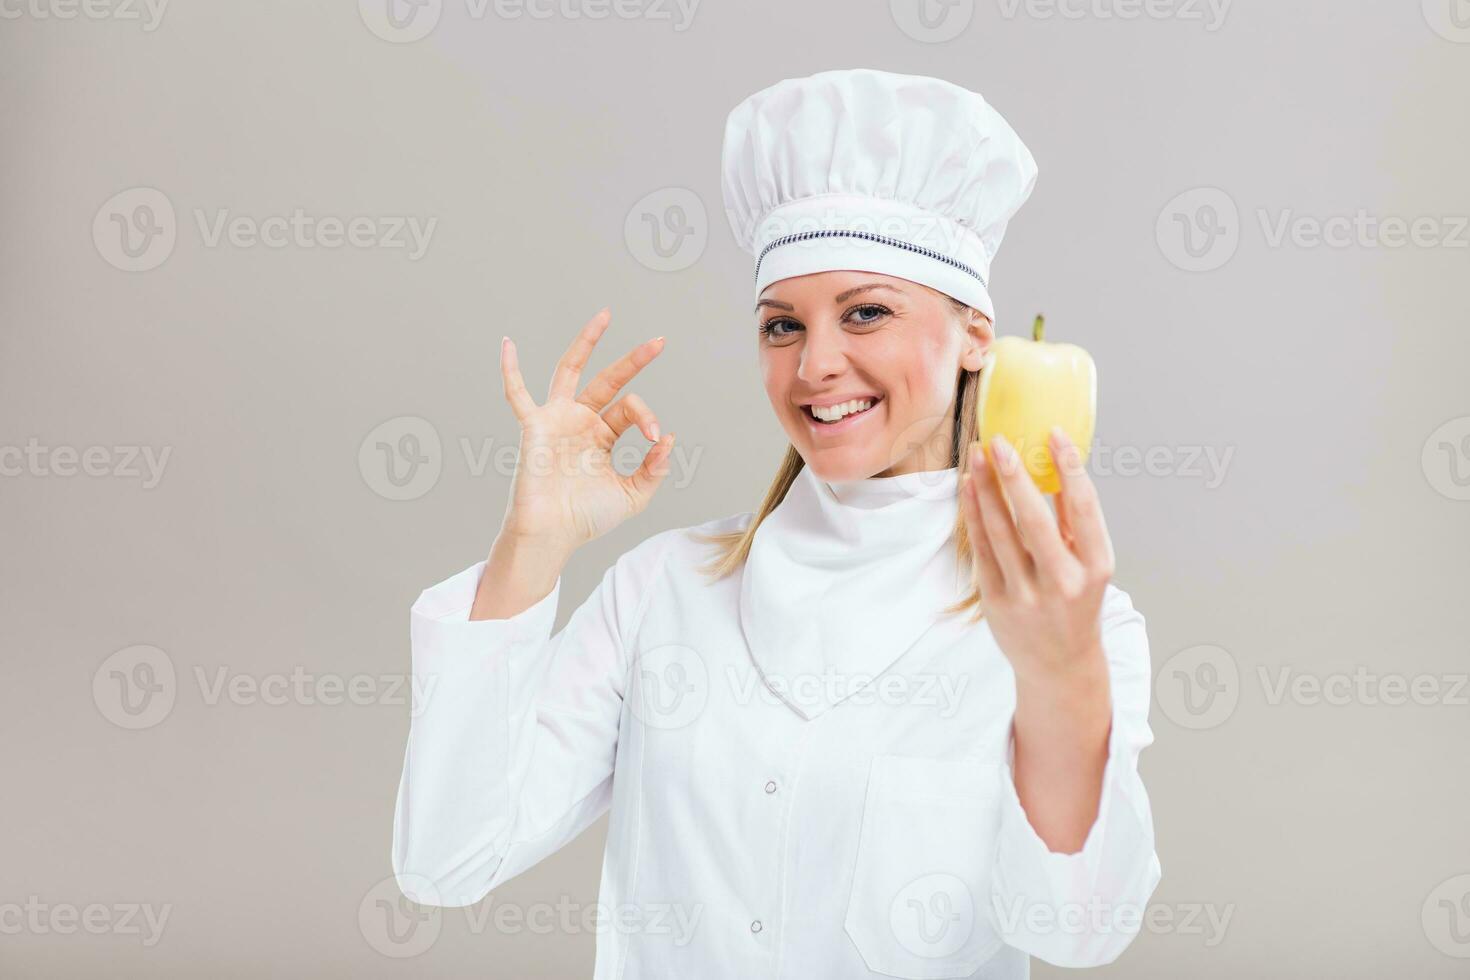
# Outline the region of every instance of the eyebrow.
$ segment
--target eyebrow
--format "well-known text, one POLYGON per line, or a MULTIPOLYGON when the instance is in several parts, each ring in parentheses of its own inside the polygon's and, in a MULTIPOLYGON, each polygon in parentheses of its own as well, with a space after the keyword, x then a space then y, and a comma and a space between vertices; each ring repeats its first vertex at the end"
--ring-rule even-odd
MULTIPOLYGON (((861 293, 877 289, 887 290, 902 294, 902 290, 885 283, 874 282, 857 286, 844 291, 833 298, 834 304, 839 304, 861 293)), ((791 304, 772 299, 761 299, 755 305, 755 309, 759 310, 763 305, 789 312, 795 310, 791 304)))
POLYGON ((841 303, 858 294, 876 289, 882 289, 901 294, 902 291, 885 283, 874 282, 857 286, 843 292, 834 297, 834 303, 841 303))

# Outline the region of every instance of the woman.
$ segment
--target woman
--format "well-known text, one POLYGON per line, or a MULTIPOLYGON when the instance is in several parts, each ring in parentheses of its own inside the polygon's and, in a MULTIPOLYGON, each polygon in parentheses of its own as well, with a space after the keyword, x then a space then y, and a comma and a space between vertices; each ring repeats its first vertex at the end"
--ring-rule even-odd
POLYGON ((638 346, 578 390, 582 370, 610 321, 604 309, 585 326, 559 361, 543 404, 528 394, 508 338, 500 356, 506 396, 523 432, 509 508, 487 560, 424 592, 411 611, 415 688, 434 692, 413 718, 395 816, 393 863, 403 893, 423 904, 466 906, 549 855, 610 809, 595 976, 691 978, 1026 977, 1030 954, 1065 967, 1111 962, 1128 943, 1160 875, 1149 803, 1135 763, 1148 742, 1149 659, 1143 618, 1110 580, 1114 558, 1096 495, 1072 445, 1058 432, 1049 446, 1064 476, 1055 517, 1004 441, 976 453, 975 399, 995 316, 986 283, 1006 223, 1032 190, 1037 168, 1025 146, 979 95, 936 79, 855 69, 784 81, 748 98, 728 116, 723 154, 724 197, 739 241, 755 255, 759 358, 767 395, 791 444, 760 509, 656 534, 622 556, 554 637, 561 571, 574 550, 645 508, 665 475, 674 437, 625 385, 662 350, 662 337, 638 346), (612 443, 632 425, 654 443, 637 471, 624 478, 608 462, 612 443))

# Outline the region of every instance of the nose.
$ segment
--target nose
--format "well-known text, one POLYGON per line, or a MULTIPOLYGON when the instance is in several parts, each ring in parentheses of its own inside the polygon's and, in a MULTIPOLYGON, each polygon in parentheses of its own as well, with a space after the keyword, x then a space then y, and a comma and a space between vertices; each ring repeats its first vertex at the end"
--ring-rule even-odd
POLYGON ((834 325, 819 324, 807 326, 797 372, 798 377, 808 386, 817 387, 829 379, 840 374, 846 362, 846 334, 834 325))

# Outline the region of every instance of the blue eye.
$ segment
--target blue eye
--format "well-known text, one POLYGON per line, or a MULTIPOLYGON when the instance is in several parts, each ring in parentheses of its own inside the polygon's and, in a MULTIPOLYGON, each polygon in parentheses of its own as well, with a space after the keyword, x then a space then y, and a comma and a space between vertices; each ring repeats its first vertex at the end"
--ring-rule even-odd
POLYGON ((759 330, 762 336, 780 338, 790 335, 779 331, 776 328, 782 325, 800 326, 793 321, 786 318, 779 317, 775 317, 760 324, 759 330))
POLYGON ((892 312, 880 304, 863 304, 852 309, 848 315, 859 323, 873 323, 892 312), (871 317, 858 317, 854 315, 862 312, 871 313, 871 317))

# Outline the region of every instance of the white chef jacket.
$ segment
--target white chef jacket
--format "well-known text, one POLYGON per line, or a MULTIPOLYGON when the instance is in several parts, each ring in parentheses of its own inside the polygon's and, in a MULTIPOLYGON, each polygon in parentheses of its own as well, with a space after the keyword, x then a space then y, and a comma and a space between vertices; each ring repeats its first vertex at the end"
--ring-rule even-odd
POLYGON ((424 591, 410 611, 415 703, 395 812, 392 859, 399 886, 412 901, 447 907, 469 906, 564 845, 611 810, 598 902, 613 917, 598 930, 594 978, 741 978, 1026 978, 1030 954, 1060 966, 1090 966, 1115 960, 1133 937, 1160 875, 1149 800, 1137 771, 1137 754, 1153 740, 1147 721, 1151 672, 1144 620, 1123 590, 1108 586, 1101 617, 1114 709, 1099 812, 1080 852, 1053 854, 1029 824, 1011 778, 1014 677, 987 624, 950 618, 933 627, 868 682, 849 679, 809 718, 756 667, 740 625, 741 573, 713 582, 698 569, 714 552, 694 534, 744 529, 754 515, 749 512, 655 534, 620 557, 554 637, 561 579, 534 605, 507 619, 468 621, 484 562, 424 591))

